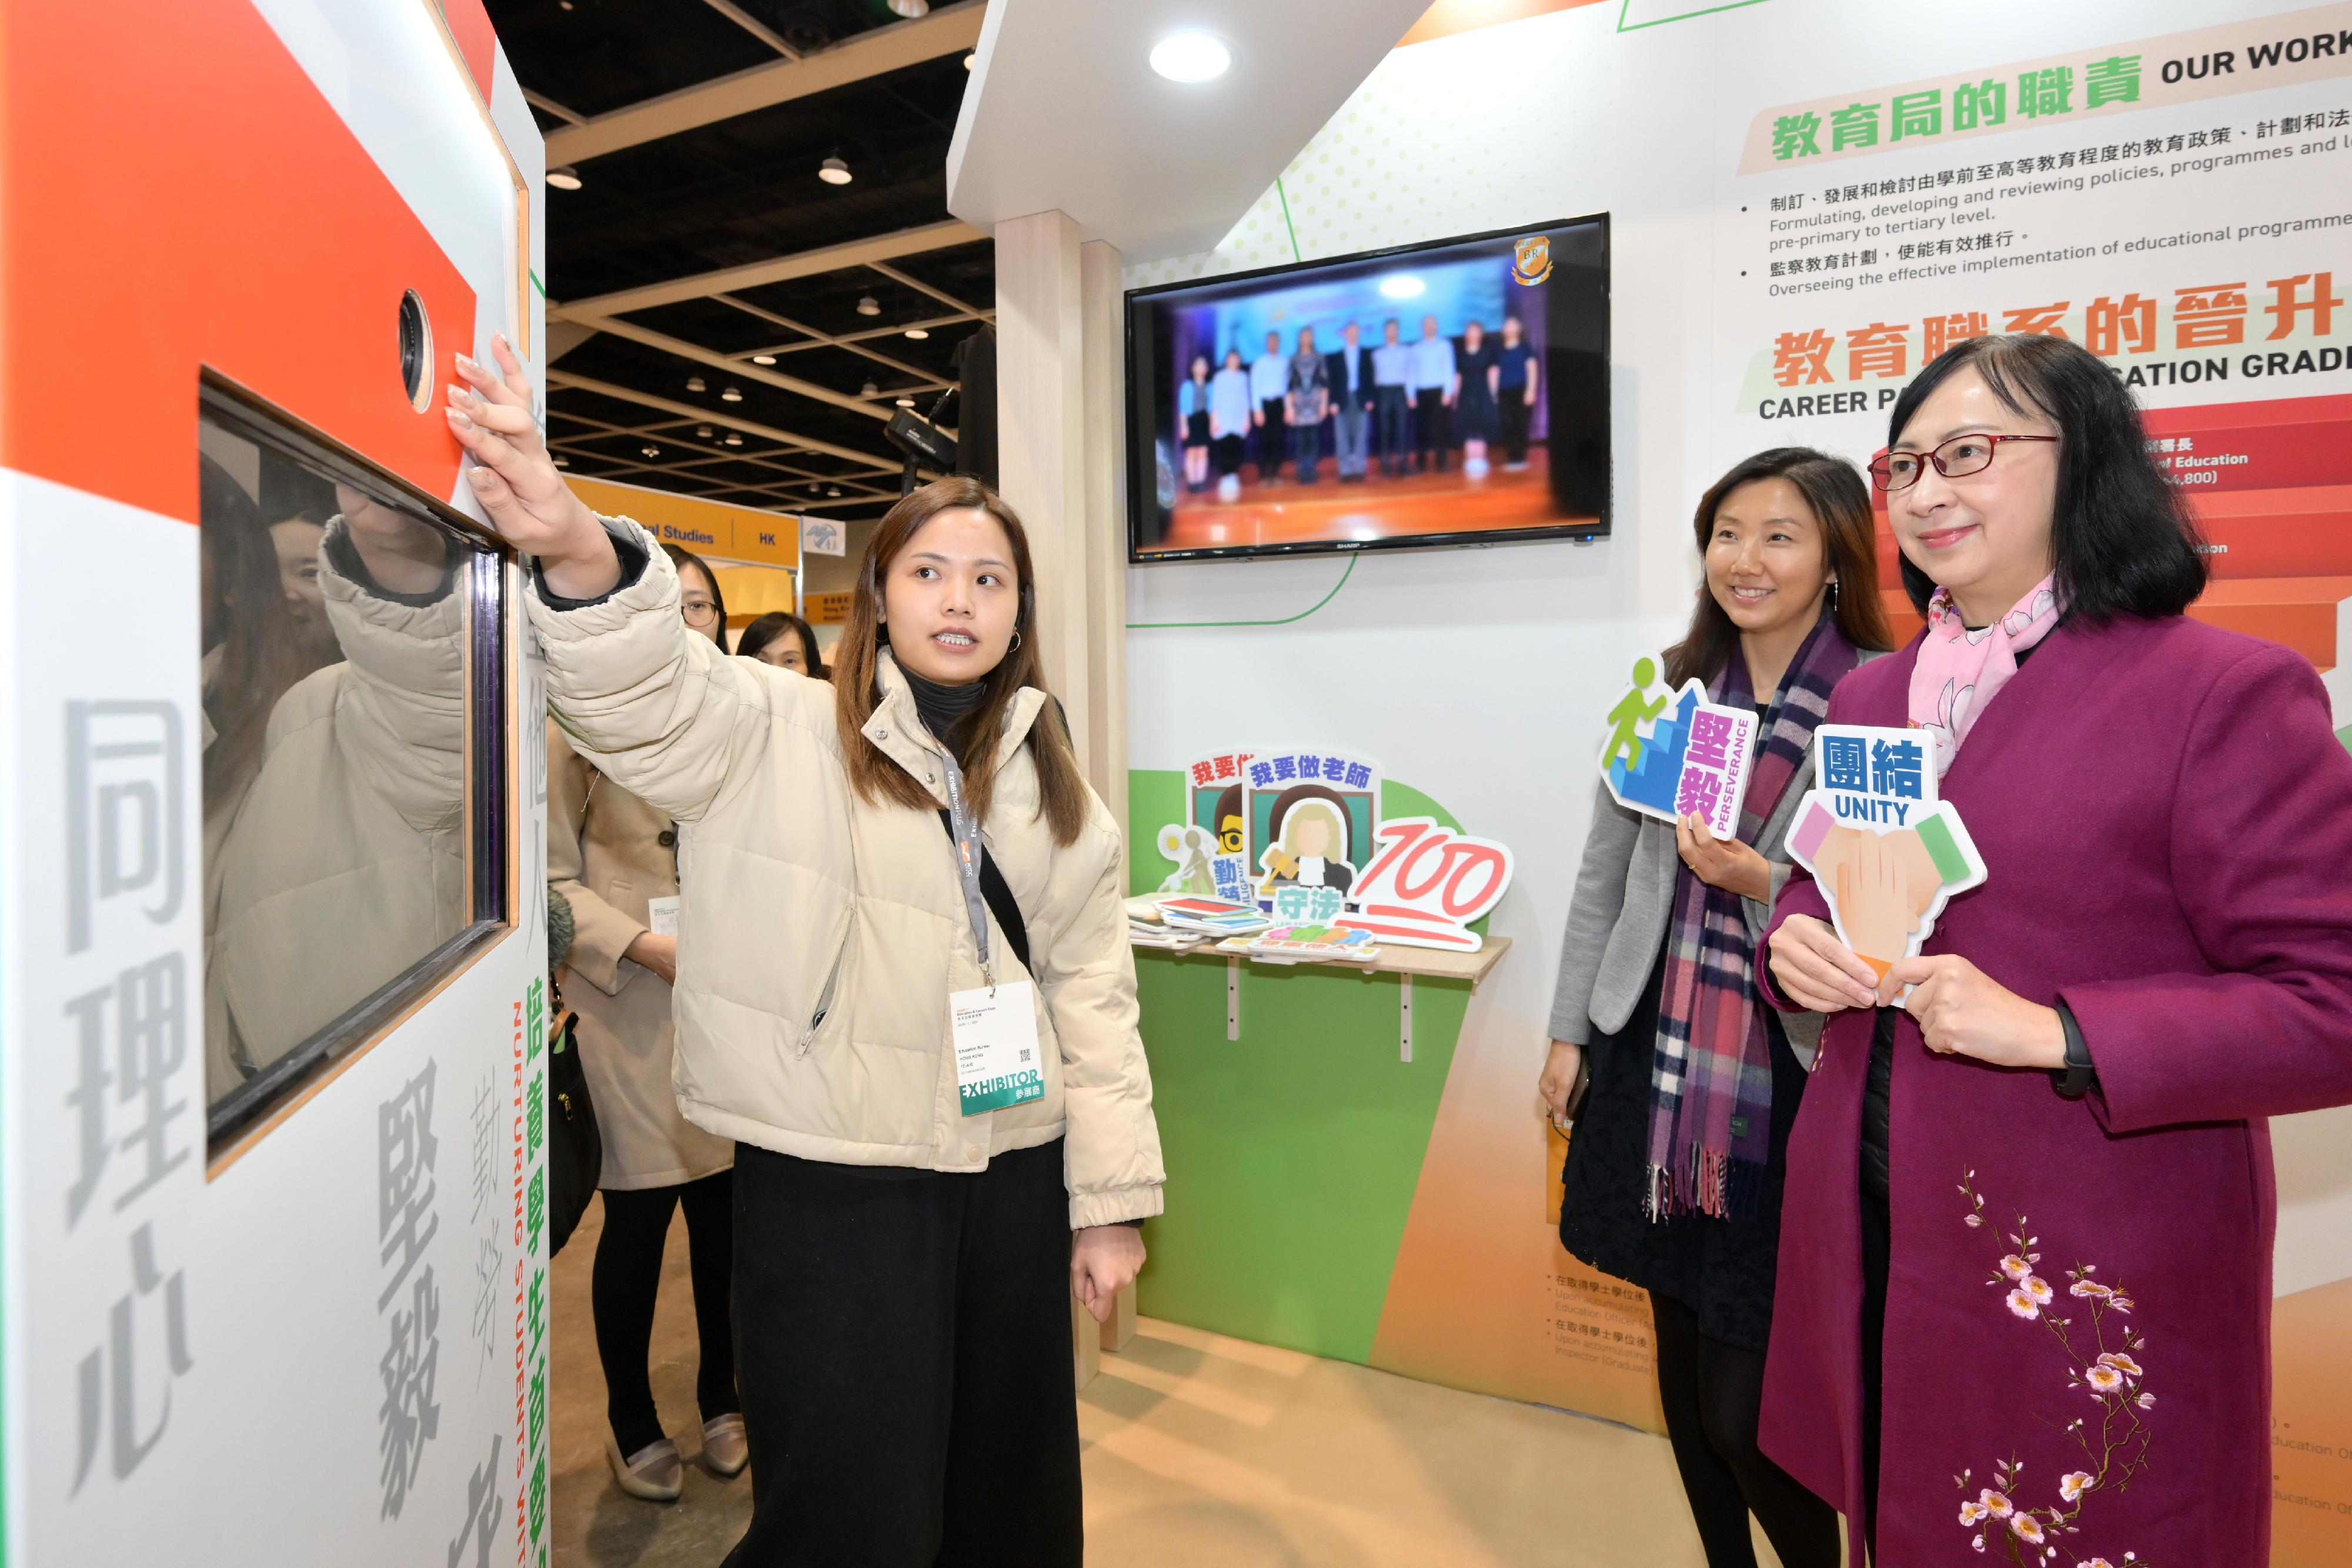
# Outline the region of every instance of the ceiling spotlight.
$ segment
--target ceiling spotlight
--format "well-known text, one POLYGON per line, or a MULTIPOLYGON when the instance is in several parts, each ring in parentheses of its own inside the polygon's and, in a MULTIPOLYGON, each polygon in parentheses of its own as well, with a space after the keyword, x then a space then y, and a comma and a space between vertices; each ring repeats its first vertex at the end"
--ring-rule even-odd
POLYGON ((738 387, 730 385, 724 389, 720 394, 721 401, 731 402, 740 402, 743 399, 743 395, 738 387))
POLYGON ((902 397, 896 398, 895 402, 897 407, 911 409, 916 406, 916 400, 910 397, 902 397))
POLYGON ((777 361, 777 356, 768 353, 761 353, 751 356, 751 362, 756 365, 766 366, 773 366, 777 361))
POLYGON ((824 183, 836 185, 845 185, 852 182, 854 177, 846 162, 837 156, 829 156, 822 162, 818 172, 818 178, 824 183))
POLYGON ((714 434, 713 427, 708 424, 700 424, 696 427, 696 434, 698 438, 705 439, 711 439, 714 434))
POLYGON ((863 385, 860 395, 865 398, 873 398, 878 395, 879 389, 877 383, 869 378, 863 385))
POLYGON ((879 316, 881 308, 877 299, 870 294, 860 298, 856 306, 856 314, 866 317, 879 316))
POLYGON ((973 69, 976 60, 976 53, 967 53, 962 59, 963 68, 968 72, 973 69))
POLYGON ((887 0, 888 9, 899 16, 908 19, 919 19, 927 15, 930 8, 929 0, 887 0))
POLYGON ((740 447, 743 444, 743 439, 740 434, 737 432, 730 431, 724 438, 724 444, 732 447, 740 447))
POLYGON ((706 390, 706 384, 704 379, 698 375, 689 377, 686 382, 686 388, 688 392, 699 393, 706 390))
POLYGON ((570 466, 568 457, 561 454, 557 454, 552 456, 552 461, 554 465, 560 468, 570 466))
POLYGON ((926 340, 929 335, 927 329, 917 327, 907 329, 904 335, 908 339, 913 340, 926 340))
POLYGON ((1221 40, 1205 33, 1187 31, 1169 35, 1151 49, 1149 58, 1152 70, 1166 78, 1181 83, 1200 83, 1223 77, 1232 66, 1231 49, 1221 40))
POLYGON ((843 494, 837 486, 827 486, 826 493, 828 497, 837 498, 843 494))
POLYGON ((649 458, 659 456, 660 450, 659 445, 648 444, 641 447, 642 455, 649 458))
POLYGON ((582 188, 583 182, 574 167, 567 165, 549 169, 545 175, 546 183, 554 188, 568 191, 576 191, 582 188))

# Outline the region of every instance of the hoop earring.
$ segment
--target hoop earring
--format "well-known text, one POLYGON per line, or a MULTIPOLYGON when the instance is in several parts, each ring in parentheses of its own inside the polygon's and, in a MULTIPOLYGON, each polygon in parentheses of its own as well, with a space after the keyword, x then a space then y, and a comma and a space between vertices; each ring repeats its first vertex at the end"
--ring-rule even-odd
POLYGON ((1022 633, 1016 628, 1007 652, 1018 651, 1022 645, 1022 633))

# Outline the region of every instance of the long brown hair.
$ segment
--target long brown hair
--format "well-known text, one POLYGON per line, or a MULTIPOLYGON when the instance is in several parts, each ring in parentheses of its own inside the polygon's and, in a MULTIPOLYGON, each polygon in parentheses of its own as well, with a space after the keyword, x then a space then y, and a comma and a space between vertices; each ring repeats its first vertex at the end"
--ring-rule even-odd
MULTIPOLYGON (((1857 650, 1884 651, 1893 643, 1878 589, 1875 530, 1866 487, 1854 465, 1813 449, 1794 447, 1766 450, 1738 462, 1707 490, 1697 506, 1693 530, 1703 559, 1713 533, 1717 511, 1729 495, 1743 485, 1773 477, 1786 480, 1803 497, 1820 528, 1833 573, 1835 621, 1838 632, 1857 650)), ((1711 682, 1725 667, 1738 643, 1739 631, 1703 581, 1689 630, 1683 640, 1665 651, 1666 684, 1677 686, 1691 677, 1711 682)))
POLYGON ((260 768, 268 725, 282 695, 320 666, 319 649, 304 633, 288 598, 275 548, 257 506, 240 482, 212 456, 200 455, 200 543, 203 585, 202 653, 219 654, 201 697, 215 735, 203 758, 204 810, 208 818, 240 801, 260 768))
POLYGON ((943 510, 980 509, 997 521, 1008 539, 1017 586, 1016 643, 982 680, 985 699, 961 728, 959 762, 966 777, 966 794, 975 817, 984 821, 992 791, 994 757, 1014 695, 1028 685, 1048 695, 1026 737, 1039 778, 1039 817, 1047 821, 1057 844, 1074 843, 1087 815, 1087 788, 1062 722, 1060 705, 1048 693, 1042 673, 1031 553, 1020 518, 994 491, 971 476, 950 476, 920 487, 894 506, 876 529, 862 556, 847 621, 832 664, 838 735, 852 787, 868 804, 882 799, 928 811, 938 808, 929 790, 866 737, 864 728, 880 698, 878 666, 884 635, 881 619, 884 579, 896 559, 925 524, 943 510))

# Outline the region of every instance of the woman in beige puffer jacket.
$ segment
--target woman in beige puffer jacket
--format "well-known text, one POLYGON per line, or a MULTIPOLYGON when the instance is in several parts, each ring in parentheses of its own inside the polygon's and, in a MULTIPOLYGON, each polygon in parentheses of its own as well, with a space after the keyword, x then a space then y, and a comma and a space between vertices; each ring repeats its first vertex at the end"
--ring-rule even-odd
POLYGON ((755 1490, 755 1520, 730 1563, 926 1564, 974 1558, 1075 1568, 1081 1557, 1076 1423, 1068 1370, 1069 1291, 1101 1315, 1143 1260, 1136 1222, 1160 1211, 1163 1177, 1123 910, 1124 855, 1118 829, 1079 776, 1057 710, 1038 684, 1033 583, 1019 519, 975 481, 942 480, 898 504, 868 545, 832 685, 721 654, 680 624, 676 573, 635 523, 599 520, 563 488, 530 416, 530 390, 501 342, 499 375, 460 359, 474 392, 451 398, 451 427, 480 463, 468 476, 500 532, 540 559, 528 608, 546 649, 551 708, 583 756, 679 823, 682 887, 675 1089, 688 1119, 738 1142, 736 1319, 755 1490), (1025 1103, 964 1113, 949 1002, 1027 987, 1041 1092, 1025 1103), (979 893, 970 895, 944 812, 954 779, 980 825, 979 893))

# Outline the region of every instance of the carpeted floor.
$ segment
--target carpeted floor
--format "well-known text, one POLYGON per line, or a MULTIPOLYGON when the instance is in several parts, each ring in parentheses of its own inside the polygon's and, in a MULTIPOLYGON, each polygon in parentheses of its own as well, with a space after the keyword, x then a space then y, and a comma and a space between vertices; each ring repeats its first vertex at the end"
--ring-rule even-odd
MULTIPOLYGON (((1137 1337, 1079 1396, 1086 1469, 1088 1563, 1115 1568, 1207 1563, 1221 1568, 1402 1568, 1574 1565, 1578 1568, 1701 1568, 1703 1561, 1664 1439, 1550 1409, 1481 1396, 1147 1319, 1137 1337)), ((631 1500, 612 1482, 604 1456, 604 1387, 593 1344, 587 1286, 601 1211, 593 1208, 554 1267, 554 1568, 717 1568, 749 1518, 750 1475, 722 1482, 694 1464, 694 1337, 682 1221, 671 1229, 654 1352, 653 1382, 663 1416, 690 1461, 683 1498, 668 1506, 631 1500)))

